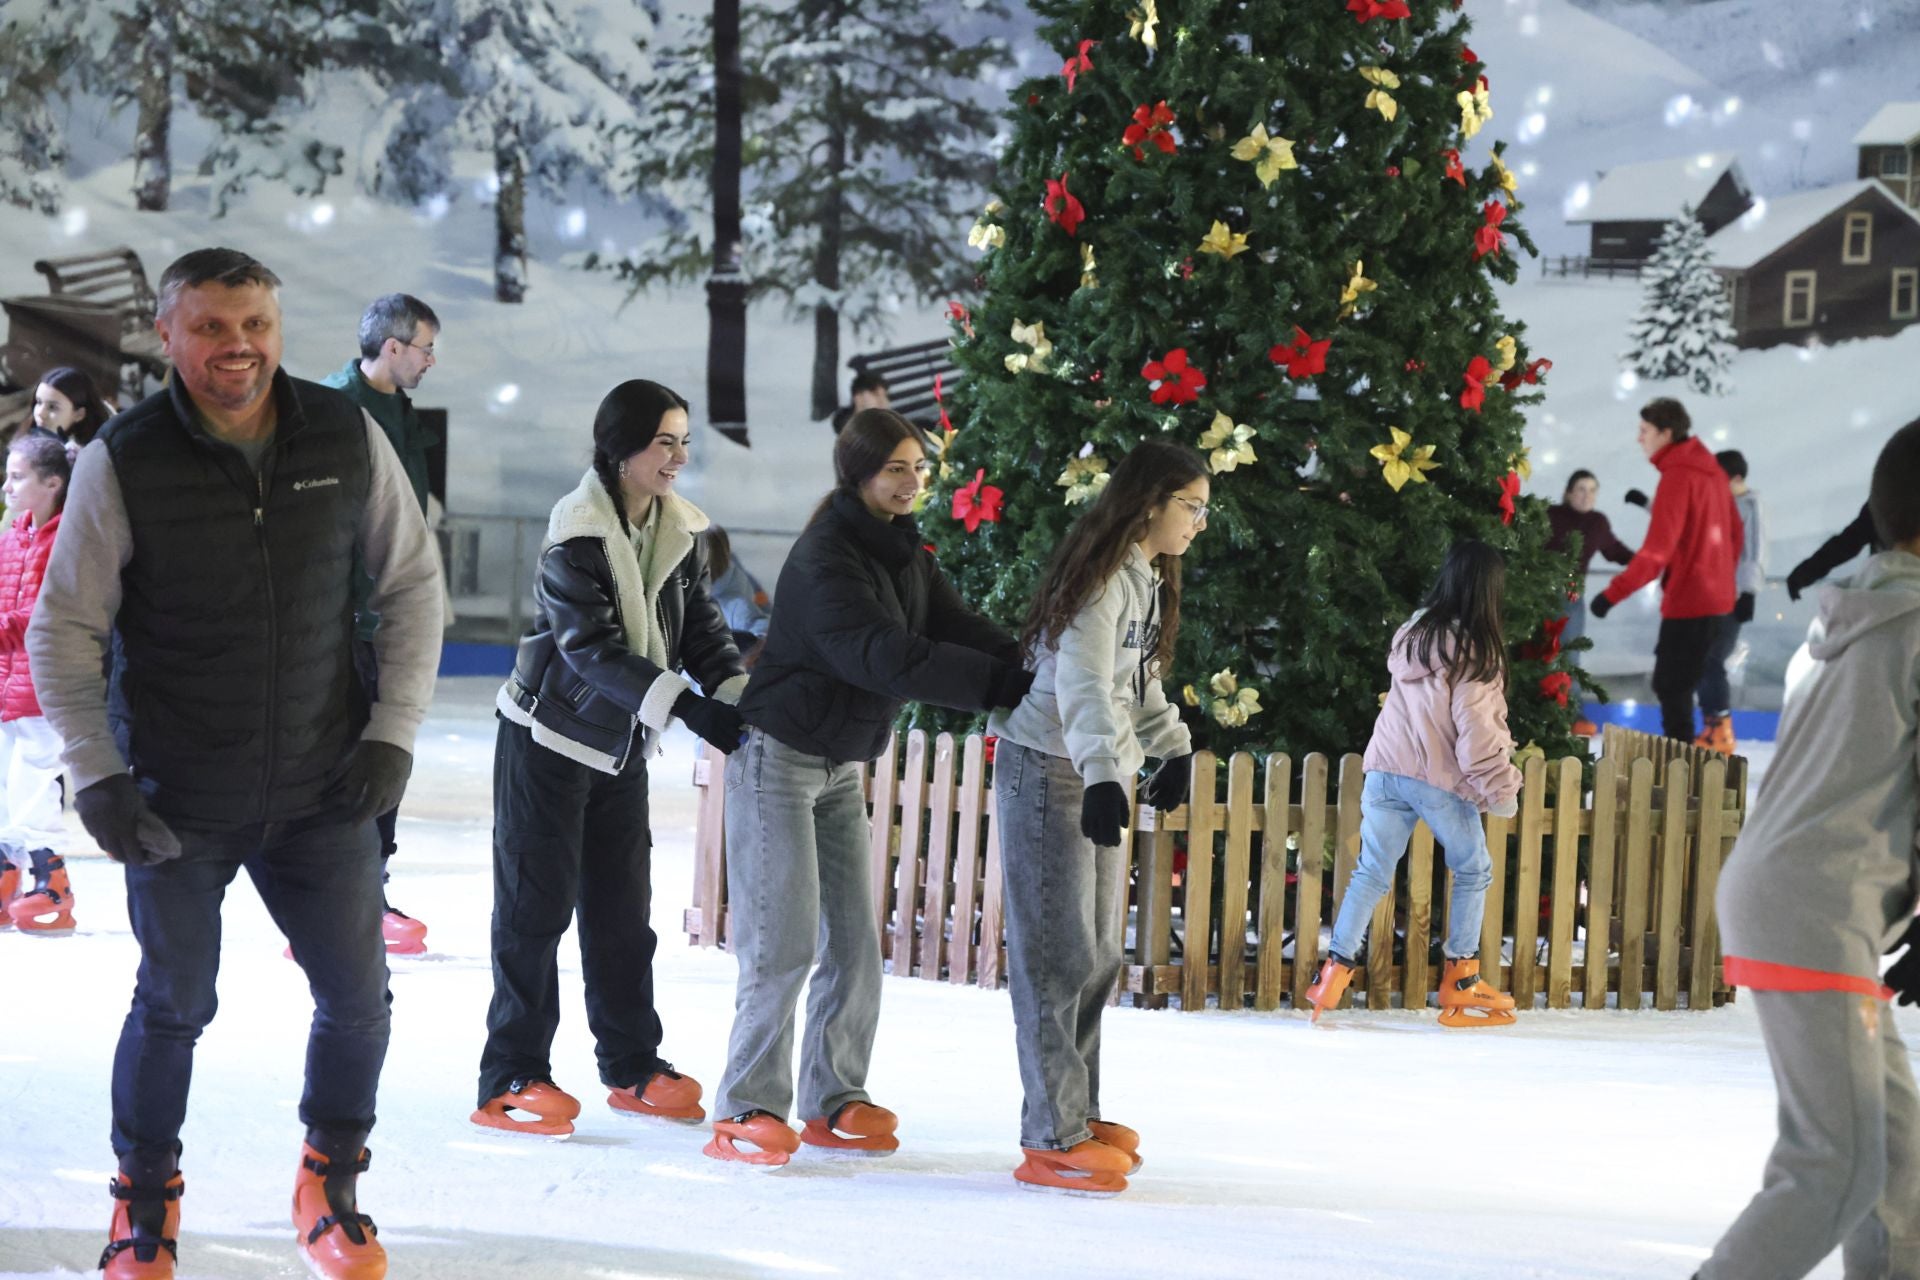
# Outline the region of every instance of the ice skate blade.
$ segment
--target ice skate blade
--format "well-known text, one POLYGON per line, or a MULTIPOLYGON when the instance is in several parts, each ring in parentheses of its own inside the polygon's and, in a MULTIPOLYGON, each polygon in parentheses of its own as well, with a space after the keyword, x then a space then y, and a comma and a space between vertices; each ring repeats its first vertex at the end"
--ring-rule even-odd
POLYGON ((68 937, 76 932, 77 926, 70 922, 63 925, 45 926, 38 926, 23 924, 16 924, 17 931, 24 937, 61 938, 68 937))
MULTIPOLYGON (((318 1280, 341 1280, 341 1273, 327 1271, 321 1262, 313 1257, 306 1249, 299 1249, 300 1255, 307 1271, 318 1280)), ((374 1280, 387 1274, 387 1270, 384 1264, 377 1268, 364 1265, 350 1273, 355 1280, 374 1280)))
POLYGON ((803 1141, 802 1150, 813 1159, 838 1160, 868 1160, 888 1158, 896 1154, 898 1149, 897 1142, 893 1147, 873 1148, 832 1146, 803 1141))
POLYGON ((1452 1029, 1481 1029, 1511 1025, 1517 1020, 1513 1013, 1497 1010, 1477 1010, 1456 1009, 1443 1011, 1438 1018, 1440 1026, 1452 1029))
POLYGON ((662 1121, 683 1126, 697 1126, 707 1118, 704 1109, 696 1108, 690 1113, 675 1113, 666 1111, 633 1109, 610 1104, 609 1111, 624 1119, 638 1121, 662 1121))
POLYGON ((518 1121, 483 1118, 484 1113, 476 1111, 470 1118, 470 1126, 488 1134, 505 1134, 517 1137, 551 1141, 566 1141, 574 1135, 574 1127, 570 1121, 548 1121, 544 1120, 518 1121))
POLYGON ((892 1131, 865 1135, 839 1132, 831 1128, 823 1120, 811 1120, 803 1127, 800 1137, 801 1144, 823 1153, 840 1154, 862 1157, 882 1157, 893 1154, 899 1147, 898 1137, 892 1131))
POLYGON ((385 946, 386 953, 390 956, 399 956, 406 957, 427 955, 428 947, 422 942, 398 942, 388 941, 385 946))
POLYGON ((716 1135, 703 1148, 703 1154, 720 1162, 751 1169, 773 1170, 787 1165, 791 1158, 791 1153, 785 1151, 755 1148, 743 1149, 735 1145, 733 1141, 716 1135))
POLYGON ((1117 1178, 1117 1184, 1089 1179, 1085 1185, 1062 1185, 1051 1183, 1032 1182, 1022 1179, 1015 1179, 1019 1188, 1027 1192, 1095 1199, 1108 1199, 1119 1195, 1128 1188, 1125 1178, 1117 1178))

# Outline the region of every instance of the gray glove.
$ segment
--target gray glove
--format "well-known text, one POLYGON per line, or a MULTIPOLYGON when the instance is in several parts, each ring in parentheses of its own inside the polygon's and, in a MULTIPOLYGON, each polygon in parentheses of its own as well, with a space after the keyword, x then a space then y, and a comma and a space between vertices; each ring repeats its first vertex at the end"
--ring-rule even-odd
POLYGON ((178 838, 148 806, 129 773, 114 774, 75 793, 74 807, 88 833, 112 860, 126 864, 145 866, 179 857, 182 850, 178 838))
POLYGON ((355 824, 365 823, 398 808, 409 780, 413 758, 410 752, 393 744, 374 740, 361 740, 353 749, 341 787, 342 797, 355 824))

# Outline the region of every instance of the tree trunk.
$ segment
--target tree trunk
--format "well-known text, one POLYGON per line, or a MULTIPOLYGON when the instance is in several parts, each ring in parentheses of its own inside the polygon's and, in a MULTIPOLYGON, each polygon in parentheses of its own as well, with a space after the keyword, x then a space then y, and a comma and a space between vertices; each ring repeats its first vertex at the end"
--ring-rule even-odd
POLYGON ((517 304, 523 302, 526 289, 525 163, 518 124, 510 121, 499 121, 495 127, 494 160, 497 180, 495 282, 496 299, 502 303, 517 304))
MULTIPOLYGON (((814 274, 815 283, 824 290, 837 291, 841 285, 844 203, 843 177, 848 163, 842 87, 837 79, 829 79, 826 104, 827 135, 814 274)), ((812 382, 812 416, 816 421, 830 416, 837 407, 840 357, 839 306, 822 302, 814 311, 815 349, 812 382)))
POLYGON ((170 197, 170 128, 174 33, 172 12, 167 5, 155 5, 150 14, 150 20, 141 40, 135 72, 138 78, 136 90, 138 109, 134 152, 135 166, 134 196, 136 208, 143 211, 165 211, 170 197))
POLYGON ((714 259, 707 285, 710 325, 707 376, 708 413, 710 425, 738 443, 748 445, 745 374, 748 283, 741 270, 742 68, 740 58, 740 0, 714 0, 715 112, 715 143, 712 179, 714 210, 714 259))

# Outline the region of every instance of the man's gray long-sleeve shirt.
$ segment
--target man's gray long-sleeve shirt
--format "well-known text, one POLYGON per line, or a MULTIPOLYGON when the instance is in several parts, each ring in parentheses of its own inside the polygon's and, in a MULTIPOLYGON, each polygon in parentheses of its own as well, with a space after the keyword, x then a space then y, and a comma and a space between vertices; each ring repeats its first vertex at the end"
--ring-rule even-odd
MULTIPOLYGON (((108 722, 105 661, 122 596, 122 573, 134 553, 132 531, 113 464, 104 442, 96 440, 81 451, 73 472, 59 532, 27 635, 29 658, 42 711, 64 743, 63 757, 77 791, 127 769, 108 722)), ((362 411, 368 435, 370 474, 368 498, 356 535, 363 562, 376 581, 370 603, 384 621, 373 640, 380 674, 378 698, 362 736, 410 751, 431 699, 441 646, 443 595, 438 557, 403 467, 383 431, 362 411)))

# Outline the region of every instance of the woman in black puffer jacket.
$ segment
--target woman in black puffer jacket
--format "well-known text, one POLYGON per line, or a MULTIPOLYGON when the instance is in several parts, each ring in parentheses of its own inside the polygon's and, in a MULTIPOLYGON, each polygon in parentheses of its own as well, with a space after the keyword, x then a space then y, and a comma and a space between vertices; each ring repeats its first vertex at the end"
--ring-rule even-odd
POLYGON ((771 627, 740 711, 752 727, 744 747, 727 762, 726 813, 730 945, 740 965, 735 1017, 709 1156, 783 1165, 799 1142, 882 1155, 897 1148, 894 1113, 871 1103, 864 1086, 878 1014, 882 967, 868 858, 870 831, 858 767, 882 752, 893 722, 907 699, 974 711, 1017 705, 1032 682, 1013 637, 965 605, 940 570, 910 514, 927 479, 925 440, 915 426, 889 410, 867 409, 853 415, 834 446, 837 486, 804 529, 779 576, 771 627), (799 1078, 800 1135, 785 1122, 794 1099, 793 1042, 795 1008, 817 950, 799 1078))
POLYGON ((659 1057, 662 1029, 653 1001, 652 965, 657 939, 650 925, 650 842, 645 761, 674 717, 721 750, 736 749, 744 727, 733 706, 747 682, 725 618, 711 597, 699 534, 709 519, 673 489, 688 452, 687 402, 658 383, 630 380, 606 395, 595 417, 593 468, 553 510, 537 573, 535 627, 520 643, 513 672, 496 699, 500 718, 495 761, 493 964, 495 983, 473 1122, 486 1127, 559 1138, 569 1134, 580 1104, 554 1084, 548 1055, 559 1018, 556 950, 577 908, 588 1017, 609 1105, 620 1113, 696 1122, 704 1118, 699 1084, 659 1057))

